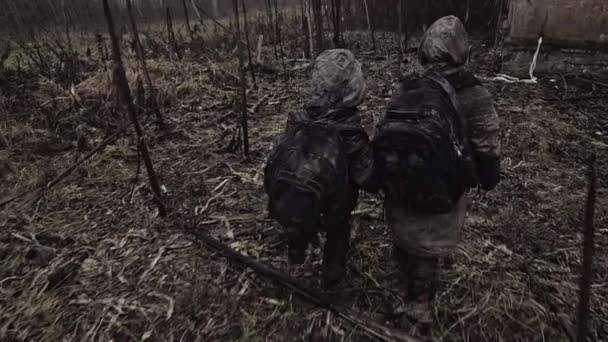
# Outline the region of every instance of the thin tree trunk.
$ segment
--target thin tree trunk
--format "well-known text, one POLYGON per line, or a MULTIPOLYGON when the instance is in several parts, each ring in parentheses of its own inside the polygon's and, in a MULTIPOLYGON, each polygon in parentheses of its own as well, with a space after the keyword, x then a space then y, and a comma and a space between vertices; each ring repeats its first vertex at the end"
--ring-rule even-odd
POLYGON ((402 30, 403 50, 404 53, 407 52, 409 36, 408 31, 409 31, 408 26, 409 22, 408 17, 408 6, 409 2, 406 0, 401 0, 402 2, 401 14, 403 22, 402 26, 402 30))
POLYGON ((397 10, 398 16, 398 51, 397 72, 397 76, 400 77, 401 75, 401 63, 403 59, 403 42, 402 38, 403 28, 403 14, 402 16, 403 2, 405 0, 398 0, 398 12, 397 10))
POLYGON ((274 23, 275 21, 273 17, 272 4, 272 0, 267 0, 265 1, 267 12, 268 22, 269 26, 268 24, 269 31, 273 33, 272 40, 273 44, 273 48, 275 59, 278 59, 277 41, 276 32, 274 29, 274 23))
POLYGON ((363 2, 366 14, 368 29, 370 32, 372 44, 373 51, 376 52, 376 48, 375 33, 374 29, 372 26, 368 4, 368 0, 363 0, 363 2))
POLYGON ((218 4, 218 0, 212 0, 212 14, 214 18, 217 18, 219 15, 218 4))
POLYGON ((245 158, 249 160, 249 147, 247 113, 247 95, 246 93, 247 83, 245 75, 243 46, 240 31, 240 23, 238 5, 238 0, 233 0, 236 28, 237 45, 239 62, 239 75, 241 83, 240 92, 240 99, 239 103, 241 112, 241 126, 243 137, 243 149, 245 158))
POLYGON ((191 40, 194 40, 194 33, 190 25, 190 20, 188 8, 186 0, 182 0, 182 4, 184 15, 186 27, 186 29, 188 33, 191 40))
POLYGON ((330 1, 322 1, 324 4, 323 8, 324 12, 321 16, 322 18, 325 17, 326 19, 326 27, 324 31, 328 32, 332 32, 333 24, 333 18, 334 16, 332 0, 328 0, 330 1))
POLYGON ((322 9, 322 5, 321 0, 312 0, 312 5, 313 15, 315 23, 315 39, 316 43, 315 50, 315 55, 312 59, 319 55, 323 50, 323 26, 322 9))
POLYGON ((262 49, 264 36, 262 35, 260 35, 258 39, 257 50, 257 55, 256 60, 259 65, 263 64, 262 55, 262 49))
POLYGON ((138 146, 143 158, 155 200, 159 210, 159 214, 162 218, 167 214, 162 200, 160 187, 146 143, 144 133, 138 121, 135 108, 132 100, 128 83, 126 76, 119 45, 115 30, 111 12, 108 4, 108 0, 102 0, 109 33, 112 45, 112 52, 116 77, 115 81, 118 89, 121 93, 121 97, 124 101, 138 138, 138 146))
POLYGON ((278 5, 277 0, 274 0, 275 22, 275 27, 276 37, 277 37, 281 55, 281 59, 284 73, 287 81, 289 79, 289 75, 287 69, 285 59, 285 55, 283 47, 283 45, 281 37, 280 25, 279 21, 280 19, 278 9, 278 5))
MULTIPOLYGON (((224 32, 228 34, 235 39, 237 39, 235 34, 232 29, 233 28, 227 27, 225 26, 216 19, 210 15, 202 8, 197 5, 193 1, 193 4, 197 10, 197 14, 200 15, 200 12, 201 13, 213 22, 216 25, 214 26, 217 30, 217 27, 221 28, 224 32)), ((245 42, 241 39, 242 43, 246 44, 246 42, 245 42)), ((202 22, 202 18, 201 16, 201 20, 202 22)))
POLYGON ((503 14, 504 2, 503 0, 499 0, 498 2, 499 6, 498 12, 497 23, 495 31, 495 34, 494 49, 497 49, 499 43, 500 37, 500 29, 501 21, 503 14))
POLYGON ((181 53, 178 46, 173 28, 172 18, 171 16, 170 7, 166 6, 166 20, 168 39, 169 44, 170 48, 169 50, 171 55, 171 50, 177 55, 178 59, 181 59, 182 57, 181 53))
POLYGON ((153 86, 149 72, 146 63, 143 49, 140 42, 138 30, 137 25, 132 12, 132 5, 131 0, 126 0, 127 13, 129 18, 131 30, 135 41, 136 51, 140 66, 146 82, 152 103, 153 109, 157 119, 157 125, 162 128, 163 124, 163 119, 161 114, 159 105, 157 100, 155 88, 153 86))
POLYGON ((305 9, 306 13, 306 17, 308 25, 308 36, 309 40, 310 58, 312 61, 315 57, 315 51, 313 33, 313 22, 311 16, 311 0, 305 0, 306 7, 305 9))
POLYGON ((199 23, 201 27, 201 33, 206 31, 205 28, 205 24, 202 16, 199 10, 197 4, 196 6, 195 0, 191 0, 191 4, 199 21, 199 23))
POLYGON ((303 50, 303 53, 304 59, 308 53, 308 43, 309 41, 307 25, 307 17, 305 11, 305 1, 303 0, 299 0, 300 10, 301 22, 302 28, 301 26, 303 37, 303 42, 302 46, 303 50))
POLYGON ((242 10, 243 10, 244 24, 244 29, 246 37, 247 49, 248 52, 249 66, 254 87, 255 88, 257 89, 257 84, 255 74, 254 65, 252 57, 252 51, 249 34, 248 23, 247 7, 245 3, 245 0, 241 0, 242 10))
POLYGON ((342 19, 342 1, 340 0, 335 0, 336 2, 336 26, 335 31, 337 31, 333 34, 337 35, 337 43, 336 47, 341 47, 342 45, 342 33, 341 29, 342 19))

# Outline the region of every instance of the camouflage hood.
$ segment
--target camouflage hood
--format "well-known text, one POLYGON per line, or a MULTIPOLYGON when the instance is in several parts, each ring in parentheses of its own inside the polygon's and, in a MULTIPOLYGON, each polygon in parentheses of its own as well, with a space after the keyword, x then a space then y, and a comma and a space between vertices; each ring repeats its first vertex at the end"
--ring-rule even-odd
POLYGON ((307 111, 319 115, 323 115, 330 111, 344 109, 353 108, 361 104, 364 98, 366 87, 360 64, 349 50, 341 49, 326 50, 315 60, 310 89, 304 107, 307 111))
POLYGON ((468 56, 469 46, 467 32, 462 22, 456 16, 447 16, 439 19, 425 32, 418 50, 418 56, 420 61, 423 65, 428 64, 443 63, 460 65, 465 64, 468 56))

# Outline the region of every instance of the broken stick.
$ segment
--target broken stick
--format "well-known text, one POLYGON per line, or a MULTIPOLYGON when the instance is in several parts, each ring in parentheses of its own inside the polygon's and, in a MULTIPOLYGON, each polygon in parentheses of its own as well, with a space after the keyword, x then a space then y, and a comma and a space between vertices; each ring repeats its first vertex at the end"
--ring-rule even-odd
POLYGON ((269 96, 268 94, 263 97, 251 108, 249 110, 250 113, 256 113, 265 102, 269 99, 270 95, 269 96))
POLYGON ((348 322, 353 325, 364 330, 371 335, 383 341, 419 342, 419 340, 402 332, 384 325, 345 308, 342 308, 329 302, 327 298, 301 285, 286 274, 269 266, 236 251, 195 227, 191 230, 196 238, 199 242, 222 254, 229 259, 249 267, 259 274, 274 281, 283 286, 289 289, 305 300, 311 303, 334 313, 348 322))
POLYGON ((62 172, 43 187, 30 191, 26 191, 18 194, 0 203, 0 209, 20 198, 30 193, 36 194, 38 199, 42 193, 50 189, 59 183, 65 178, 72 174, 77 168, 83 164, 97 153, 116 140, 128 127, 124 125, 115 132, 102 141, 99 145, 62 172))

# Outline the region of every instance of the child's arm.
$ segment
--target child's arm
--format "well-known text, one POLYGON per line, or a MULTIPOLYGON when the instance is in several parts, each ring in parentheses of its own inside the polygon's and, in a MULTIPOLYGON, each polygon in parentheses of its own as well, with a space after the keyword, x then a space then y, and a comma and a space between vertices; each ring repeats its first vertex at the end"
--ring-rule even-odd
POLYGON ((459 98, 461 105, 461 112, 466 115, 467 128, 478 176, 481 187, 485 190, 491 190, 495 188, 500 181, 500 141, 499 118, 493 103, 492 97, 485 87, 481 86, 475 86, 464 90, 459 94, 459 98))

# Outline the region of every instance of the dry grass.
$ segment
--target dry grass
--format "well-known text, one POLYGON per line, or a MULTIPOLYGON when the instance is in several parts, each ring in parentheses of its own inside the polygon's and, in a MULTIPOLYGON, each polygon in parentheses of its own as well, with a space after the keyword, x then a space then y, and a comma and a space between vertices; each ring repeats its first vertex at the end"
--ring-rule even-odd
MULTIPOLYGON (((250 117, 253 161, 245 164, 237 153, 224 152, 235 134, 234 84, 229 73, 235 73, 235 59, 227 52, 217 52, 214 67, 205 58, 193 57, 174 63, 157 56, 149 61, 170 131, 156 131, 150 122, 146 126, 151 150, 172 215, 159 219, 143 174, 136 175, 138 156, 130 135, 118 140, 41 198, 25 198, 0 211, 0 339, 10 341, 107 340, 196 341, 373 340, 361 328, 354 328, 329 313, 304 303, 282 288, 194 243, 191 232, 182 228, 196 224, 235 249, 291 274, 309 287, 319 288, 320 251, 317 245, 305 266, 289 268, 281 230, 267 217, 261 177, 266 155, 284 124, 287 111, 296 108, 306 82, 306 71, 294 72, 289 82, 274 74, 260 75, 258 88, 249 90, 250 105, 268 95, 268 103, 250 117)), ((494 94, 503 121, 504 179, 497 191, 480 197, 474 193, 461 247, 443 263, 434 334, 441 341, 566 341, 560 314, 572 319, 576 303, 581 243, 580 221, 585 185, 584 157, 593 146, 599 154, 601 183, 597 216, 597 249, 593 289, 591 330, 596 341, 608 339, 608 301, 606 215, 606 102, 558 102, 562 87, 544 77, 538 85, 487 84, 494 94)), ((105 70, 99 69, 74 86, 77 98, 66 88, 33 76, 29 103, 5 91, 0 97, 15 115, 0 124, 2 150, 0 156, 0 199, 45 184, 84 153, 77 147, 79 133, 95 146, 113 126, 106 122, 112 110, 105 70), (40 108, 55 114, 53 123, 30 113, 40 108)), ((390 325, 398 325, 399 317, 395 312, 402 300, 394 262, 390 256, 391 240, 383 221, 379 199, 364 196, 355 216, 353 244, 347 280, 331 294, 337 302, 390 325)), ((346 40, 355 42, 368 79, 370 94, 364 107, 367 129, 382 109, 394 68, 391 54, 363 54, 367 40, 353 33, 346 40)), ((475 61, 480 73, 487 75, 485 53, 475 61)), ((568 91, 592 92, 589 86, 571 83, 568 91)), ((378 39, 382 51, 393 51, 390 39, 378 39)))

